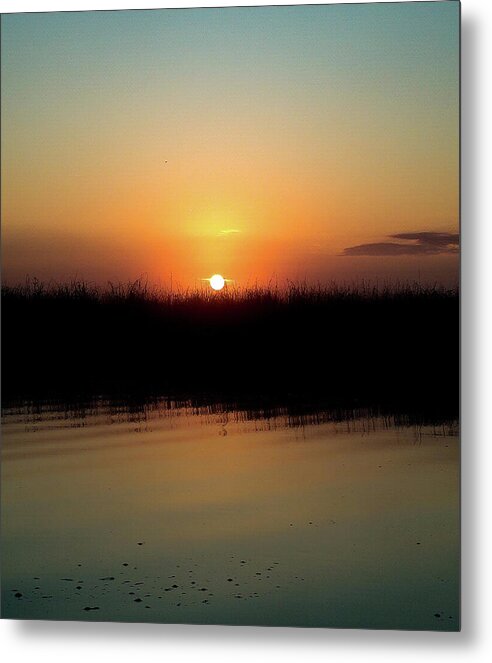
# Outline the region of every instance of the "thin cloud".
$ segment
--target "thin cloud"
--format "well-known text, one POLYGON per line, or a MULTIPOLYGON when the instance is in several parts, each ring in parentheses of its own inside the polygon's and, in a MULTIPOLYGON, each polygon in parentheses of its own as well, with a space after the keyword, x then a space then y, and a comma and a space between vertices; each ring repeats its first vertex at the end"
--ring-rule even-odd
POLYGON ((221 230, 218 232, 218 236, 231 236, 229 235, 237 234, 241 232, 239 229, 231 228, 229 229, 225 229, 221 230))
POLYGON ((402 240, 405 242, 383 242, 363 244, 345 248, 342 254, 344 256, 390 256, 455 254, 459 252, 459 234, 455 233, 431 232, 414 232, 412 233, 400 233, 388 236, 391 239, 402 240))

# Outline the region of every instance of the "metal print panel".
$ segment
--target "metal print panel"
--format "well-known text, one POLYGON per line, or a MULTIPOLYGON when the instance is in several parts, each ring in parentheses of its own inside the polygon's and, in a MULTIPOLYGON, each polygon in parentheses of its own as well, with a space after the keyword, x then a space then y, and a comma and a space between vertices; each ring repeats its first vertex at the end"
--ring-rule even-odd
POLYGON ((2 616, 6 618, 457 631, 459 627, 459 2, 431 2, 198 9, 10 14, 1 17, 2 173, 2 616))

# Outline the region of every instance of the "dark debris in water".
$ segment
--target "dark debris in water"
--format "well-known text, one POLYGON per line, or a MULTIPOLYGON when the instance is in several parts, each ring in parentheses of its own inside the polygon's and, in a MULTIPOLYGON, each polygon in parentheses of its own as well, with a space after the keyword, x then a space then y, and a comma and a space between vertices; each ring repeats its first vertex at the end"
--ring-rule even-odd
MULTIPOLYGON (((73 589, 73 598, 85 596, 86 600, 96 602, 99 596, 125 593, 131 601, 141 605, 147 609, 151 609, 153 605, 146 605, 144 598, 163 600, 163 592, 173 592, 187 583, 193 592, 207 593, 207 597, 197 603, 209 605, 217 592, 223 600, 255 600, 270 592, 280 590, 279 578, 275 576, 279 562, 275 560, 260 566, 260 570, 251 575, 252 568, 241 577, 242 569, 246 569, 245 565, 253 560, 239 559, 241 555, 234 555, 228 563, 230 574, 225 574, 226 586, 235 588, 228 594, 224 586, 224 580, 220 581, 220 573, 217 577, 217 581, 222 588, 218 593, 210 581, 210 570, 200 569, 200 564, 192 563, 194 570, 182 568, 181 574, 185 577, 173 575, 166 576, 177 580, 170 586, 162 587, 159 575, 145 576, 141 578, 131 570, 130 562, 119 563, 125 568, 118 572, 120 582, 114 584, 116 578, 112 575, 80 579, 77 581, 72 577, 59 578, 69 586, 63 589, 61 595, 41 594, 42 581, 36 588, 41 592, 33 594, 34 599, 53 599, 66 602, 71 600, 70 589, 73 589), (260 592, 252 591, 251 582, 263 588, 260 592), (125 592, 124 584, 135 590, 125 592), (139 594, 145 584, 146 593, 139 594), (196 580, 191 580, 190 574, 195 574, 196 580), (242 584, 244 590, 238 591, 242 584), (75 583, 70 588, 69 583, 75 583)), ((190 596, 186 599, 187 591, 180 591, 182 598, 176 603, 169 602, 168 606, 180 607, 198 605, 190 596)), ((17 598, 32 602, 18 589, 12 589, 12 594, 17 598)), ((81 609, 87 612, 100 609, 100 606, 90 603, 81 609)), ((293 581, 300 581, 299 576, 293 576, 293 581)), ((181 565, 176 563, 175 568, 179 569, 181 565)), ((38 580, 40 576, 35 576, 33 580, 38 580)), ((162 577, 166 577, 164 568, 162 577)), ((137 544, 142 546, 144 541, 137 544)))

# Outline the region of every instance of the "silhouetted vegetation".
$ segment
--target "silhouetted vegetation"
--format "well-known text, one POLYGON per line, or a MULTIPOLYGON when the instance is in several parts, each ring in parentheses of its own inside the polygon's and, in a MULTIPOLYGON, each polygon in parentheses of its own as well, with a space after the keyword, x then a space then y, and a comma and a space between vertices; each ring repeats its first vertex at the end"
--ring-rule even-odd
POLYGON ((141 283, 111 285, 104 289, 79 281, 64 285, 47 285, 34 280, 22 286, 2 288, 2 345, 4 402, 25 398, 80 398, 98 395, 138 396, 144 394, 165 394, 178 398, 197 398, 204 402, 239 402, 250 409, 293 404, 297 407, 377 407, 383 410, 455 417, 458 412, 459 368, 459 301, 457 291, 411 284, 377 287, 369 285, 316 287, 289 283, 286 288, 227 289, 219 293, 205 290, 168 293, 141 283))

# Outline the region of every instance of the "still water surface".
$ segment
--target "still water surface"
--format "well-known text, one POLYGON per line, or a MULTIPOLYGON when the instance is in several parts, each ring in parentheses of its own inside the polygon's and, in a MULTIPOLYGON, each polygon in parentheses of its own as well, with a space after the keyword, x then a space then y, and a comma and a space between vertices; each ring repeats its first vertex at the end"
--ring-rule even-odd
POLYGON ((280 414, 265 419, 240 411, 226 413, 160 404, 136 410, 102 403, 87 410, 70 411, 53 408, 5 410, 3 419, 2 508, 2 615, 9 618, 164 622, 457 630, 459 623, 459 447, 456 426, 397 426, 389 420, 359 418, 343 422, 327 418, 295 419, 280 414))

